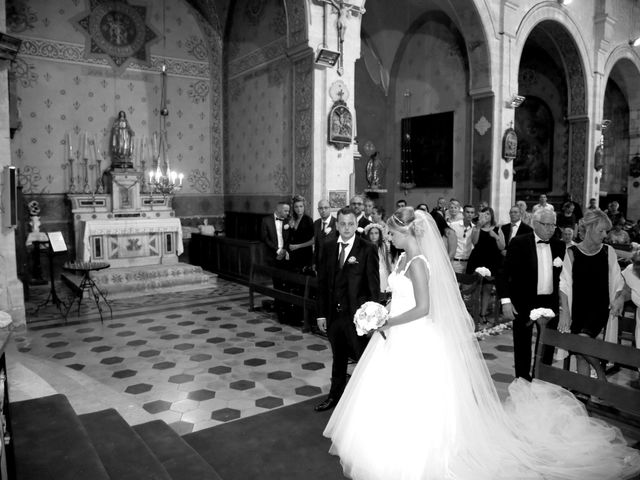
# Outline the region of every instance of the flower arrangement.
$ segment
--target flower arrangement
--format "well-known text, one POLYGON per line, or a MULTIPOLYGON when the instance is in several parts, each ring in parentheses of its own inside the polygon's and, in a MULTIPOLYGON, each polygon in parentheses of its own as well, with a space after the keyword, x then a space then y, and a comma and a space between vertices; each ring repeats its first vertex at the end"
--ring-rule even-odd
POLYGON ((495 336, 500 334, 507 330, 512 329, 512 322, 505 322, 507 323, 502 323, 494 326, 490 328, 488 328, 475 332, 474 335, 478 340, 482 340, 487 337, 491 336, 495 336))
POLYGON ((483 277, 487 277, 491 276, 491 272, 488 268, 484 267, 479 267, 475 269, 475 273, 477 273, 483 277))
MULTIPOLYGON (((388 321, 389 315, 387 309, 382 305, 376 302, 368 301, 363 304, 356 312, 354 316, 354 322, 357 334, 361 336, 365 335, 380 328, 388 321)), ((381 332, 382 337, 386 339, 385 333, 381 332)))
POLYGON ((535 308, 537 309, 532 309, 529 316, 530 320, 527 324, 527 326, 538 320, 543 317, 551 319, 556 316, 552 309, 545 308, 535 308))

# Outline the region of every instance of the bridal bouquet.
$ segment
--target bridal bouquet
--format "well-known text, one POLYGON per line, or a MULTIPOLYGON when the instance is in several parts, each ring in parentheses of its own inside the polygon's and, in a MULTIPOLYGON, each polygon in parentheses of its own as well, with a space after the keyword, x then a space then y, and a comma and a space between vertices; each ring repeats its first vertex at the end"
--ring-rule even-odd
POLYGON ((536 308, 531 311, 529 316, 530 320, 527 325, 531 324, 535 321, 542 317, 549 318, 553 318, 556 316, 552 309, 545 308, 536 308))
MULTIPOLYGON (((372 301, 368 301, 363 304, 356 312, 354 316, 354 322, 358 336, 365 335, 383 326, 387 321, 389 317, 387 309, 382 305, 372 301)), ((383 332, 380 332, 385 340, 386 338, 383 332)))
POLYGON ((484 267, 479 267, 475 269, 475 272, 482 276, 482 277, 486 277, 491 276, 491 272, 488 268, 484 267))

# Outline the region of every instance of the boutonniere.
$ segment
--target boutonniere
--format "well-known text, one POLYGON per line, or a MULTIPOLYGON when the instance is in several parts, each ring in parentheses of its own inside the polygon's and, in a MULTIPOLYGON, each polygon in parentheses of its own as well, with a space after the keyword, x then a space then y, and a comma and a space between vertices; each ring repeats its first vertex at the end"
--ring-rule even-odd
POLYGON ((284 230, 288 230, 290 227, 290 225, 288 224, 284 224, 283 227, 284 230))
POLYGON ((364 232, 364 228, 363 227, 359 227, 356 229, 357 233, 362 234, 364 232))
POLYGON ((329 226, 327 226, 324 231, 325 234, 329 234, 332 230, 333 229, 329 226))
POLYGON ((351 265, 355 264, 359 263, 358 262, 355 256, 350 256, 347 261, 347 263, 351 265))
POLYGON ((558 268, 563 266, 563 260, 559 258, 561 257, 556 257, 553 261, 553 267, 557 267, 558 268))

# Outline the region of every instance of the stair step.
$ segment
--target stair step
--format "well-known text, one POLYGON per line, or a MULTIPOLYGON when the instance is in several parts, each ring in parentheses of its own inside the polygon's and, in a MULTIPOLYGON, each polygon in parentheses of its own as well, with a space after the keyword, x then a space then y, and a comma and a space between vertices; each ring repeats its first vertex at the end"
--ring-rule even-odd
POLYGON ((88 433, 95 448, 98 453, 107 472, 112 480, 171 480, 169 473, 165 470, 159 460, 135 431, 126 422, 114 408, 81 415, 80 420, 88 433))
POLYGON ((173 480, 222 480, 222 478, 209 463, 208 463, 172 429, 164 421, 156 420, 132 427, 147 444, 169 474, 173 480))
POLYGON ((10 404, 10 419, 13 437, 13 447, 17 480, 76 480, 80 479, 103 480, 110 480, 109 476, 92 444, 87 432, 65 396, 60 394, 56 394, 44 397, 16 402, 10 404))

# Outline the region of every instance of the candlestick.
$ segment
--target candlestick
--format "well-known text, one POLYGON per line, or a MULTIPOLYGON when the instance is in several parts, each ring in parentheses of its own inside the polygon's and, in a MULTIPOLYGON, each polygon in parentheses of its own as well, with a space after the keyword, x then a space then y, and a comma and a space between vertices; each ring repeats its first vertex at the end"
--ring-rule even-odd
POLYGON ((73 163, 74 159, 71 155, 69 158, 69 166, 70 178, 69 193, 73 193, 72 194, 76 192, 76 190, 73 171, 73 163))
POLYGON ((84 183, 83 192, 87 194, 92 192, 92 190, 89 183, 89 173, 88 162, 88 158, 85 157, 83 160, 84 164, 84 183))
POLYGON ((96 158, 97 166, 97 173, 98 177, 97 184, 97 193, 100 194, 104 193, 104 188, 102 180, 101 158, 96 158))

